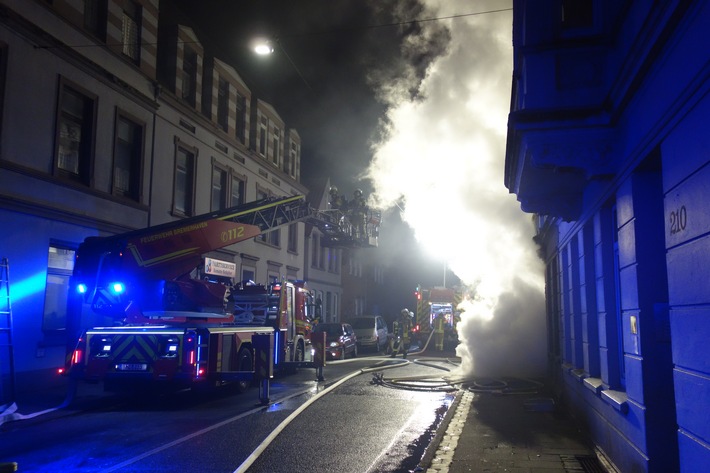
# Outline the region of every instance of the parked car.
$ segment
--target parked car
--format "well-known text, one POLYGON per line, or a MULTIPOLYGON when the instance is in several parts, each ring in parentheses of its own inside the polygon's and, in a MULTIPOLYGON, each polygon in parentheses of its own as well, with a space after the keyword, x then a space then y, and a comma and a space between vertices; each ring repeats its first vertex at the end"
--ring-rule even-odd
POLYGON ((357 338, 357 342, 360 348, 372 348, 378 353, 388 346, 388 331, 387 324, 381 316, 367 316, 358 316, 350 319, 349 322, 355 331, 357 338))
POLYGON ((346 323, 319 323, 313 328, 314 333, 326 332, 326 359, 345 359, 349 354, 353 357, 357 357, 358 353, 357 339, 356 334, 352 326, 346 323))

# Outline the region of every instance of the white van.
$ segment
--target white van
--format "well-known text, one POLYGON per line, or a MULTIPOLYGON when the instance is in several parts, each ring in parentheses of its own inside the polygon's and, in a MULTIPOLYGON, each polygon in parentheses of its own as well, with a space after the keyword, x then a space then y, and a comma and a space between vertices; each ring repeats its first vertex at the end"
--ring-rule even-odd
POLYGON ((357 337, 357 344, 359 348, 374 348, 375 351, 379 352, 386 348, 388 343, 388 330, 387 325, 381 316, 370 315, 353 317, 348 321, 354 330, 357 337))

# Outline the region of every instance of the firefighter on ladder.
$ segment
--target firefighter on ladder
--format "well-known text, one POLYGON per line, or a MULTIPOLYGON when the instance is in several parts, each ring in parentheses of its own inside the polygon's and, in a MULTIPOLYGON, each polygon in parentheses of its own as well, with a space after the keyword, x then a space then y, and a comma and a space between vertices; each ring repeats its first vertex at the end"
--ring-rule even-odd
POLYGON ((434 320, 434 333, 435 349, 438 351, 443 351, 444 339, 444 325, 445 321, 443 312, 439 312, 436 316, 434 320))
POLYGON ((411 313, 407 308, 401 310, 399 320, 394 320, 393 327, 394 336, 391 342, 391 357, 394 358, 401 352, 405 360, 407 357, 407 353, 410 347, 410 334, 412 326, 411 313))

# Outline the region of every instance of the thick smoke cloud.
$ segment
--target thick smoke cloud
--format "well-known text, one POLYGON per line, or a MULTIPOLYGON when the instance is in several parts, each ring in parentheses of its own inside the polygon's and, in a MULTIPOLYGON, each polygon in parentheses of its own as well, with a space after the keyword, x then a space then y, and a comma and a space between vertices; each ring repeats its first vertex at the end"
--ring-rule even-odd
MULTIPOLYGON (((372 70, 369 79, 389 111, 381 123, 381 138, 373 144, 373 159, 366 173, 374 189, 374 205, 387 208, 402 206, 401 217, 411 227, 418 241, 433 257, 446 263, 474 295, 464 305, 459 331, 462 343, 456 350, 462 358, 462 369, 466 375, 485 376, 498 375, 537 376, 544 373, 546 348, 542 264, 536 255, 532 217, 522 212, 514 196, 503 185, 506 127, 512 72, 512 12, 504 11, 429 22, 419 22, 417 31, 409 31, 403 46, 403 58, 408 59, 409 69, 398 67, 395 81, 384 68, 372 70)), ((431 18, 510 8, 508 1, 468 2, 463 12, 460 2, 430 0, 416 17, 431 18)))

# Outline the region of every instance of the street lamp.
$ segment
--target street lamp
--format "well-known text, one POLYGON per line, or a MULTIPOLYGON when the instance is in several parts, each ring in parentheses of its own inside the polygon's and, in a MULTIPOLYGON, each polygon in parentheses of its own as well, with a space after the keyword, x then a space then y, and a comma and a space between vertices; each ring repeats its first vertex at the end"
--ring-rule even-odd
POLYGON ((275 50, 274 45, 278 45, 280 50, 288 60, 298 75, 310 91, 312 89, 310 85, 286 51, 278 38, 273 39, 265 38, 258 38, 252 42, 253 51, 258 55, 263 56, 267 56, 273 54, 275 50))

